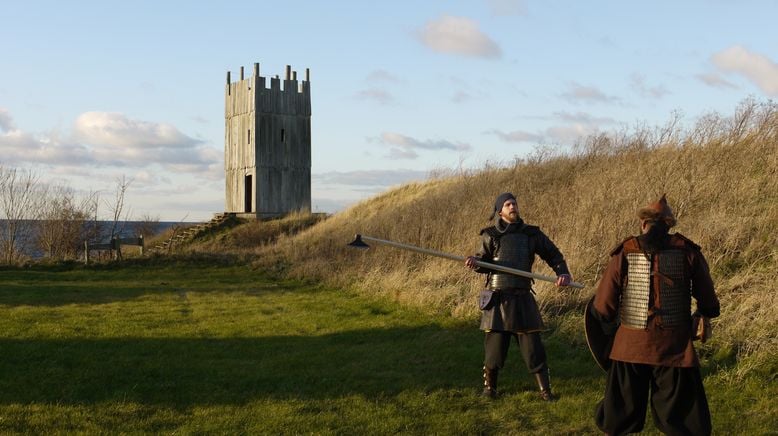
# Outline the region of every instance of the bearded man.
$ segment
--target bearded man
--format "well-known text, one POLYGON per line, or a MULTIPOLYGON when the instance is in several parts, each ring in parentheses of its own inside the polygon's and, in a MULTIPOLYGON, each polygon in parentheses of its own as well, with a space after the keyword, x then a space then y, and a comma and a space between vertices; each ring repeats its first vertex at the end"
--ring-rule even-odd
MULTIPOLYGON (((641 236, 627 238, 613 250, 605 272, 598 286, 590 311, 594 318, 612 329, 620 321, 613 340, 604 399, 597 405, 595 421, 599 428, 608 434, 619 435, 642 431, 649 399, 654 423, 663 433, 677 435, 706 435, 711 433, 711 418, 699 368, 699 361, 692 342, 696 333, 695 321, 705 326, 708 319, 719 315, 720 307, 706 261, 698 245, 678 233, 670 234, 668 230, 677 223, 664 195, 660 199, 639 210, 641 236), (696 300, 696 314, 691 314, 691 297, 696 300)), ((707 337, 703 331, 700 338, 703 342, 707 337)))
POLYGON ((485 332, 484 348, 485 352, 483 371, 484 388, 483 395, 494 399, 497 395, 497 383, 499 371, 503 368, 511 339, 516 340, 529 372, 535 375, 540 391, 541 398, 545 401, 553 401, 556 397, 552 394, 545 350, 539 334, 545 327, 532 289, 532 279, 492 270, 478 266, 475 261, 483 261, 529 272, 537 254, 557 273, 556 286, 567 286, 572 280, 563 255, 551 240, 536 226, 526 224, 520 217, 516 199, 512 193, 506 192, 496 198, 491 220, 497 217, 494 225, 480 230, 481 239, 476 255, 467 257, 464 264, 469 268, 487 275, 486 299, 482 299, 481 329, 485 332))

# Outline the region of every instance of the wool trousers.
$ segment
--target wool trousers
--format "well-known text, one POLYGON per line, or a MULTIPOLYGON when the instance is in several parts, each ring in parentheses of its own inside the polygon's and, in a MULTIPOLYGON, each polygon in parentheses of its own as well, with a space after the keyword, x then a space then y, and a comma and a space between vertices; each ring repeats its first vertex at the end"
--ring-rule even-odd
POLYGON ((497 331, 490 331, 485 333, 484 348, 485 346, 485 357, 484 364, 486 368, 491 370, 500 369, 504 366, 507 356, 511 340, 515 339, 528 370, 531 373, 538 373, 546 367, 546 354, 545 349, 538 332, 528 333, 520 333, 497 331))
POLYGON ((686 368, 666 367, 617 361, 613 361, 608 373, 604 399, 596 406, 595 421, 600 430, 610 435, 621 435, 640 432, 643 428, 649 402, 655 426, 666 435, 709 435, 711 431, 711 418, 699 368, 695 367, 686 368))

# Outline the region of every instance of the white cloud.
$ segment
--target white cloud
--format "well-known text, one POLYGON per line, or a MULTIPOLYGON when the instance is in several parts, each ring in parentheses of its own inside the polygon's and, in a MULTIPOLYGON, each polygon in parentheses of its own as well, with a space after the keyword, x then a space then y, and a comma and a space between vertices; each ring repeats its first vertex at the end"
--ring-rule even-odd
POLYGON ((502 54, 500 47, 487 35, 480 30, 476 21, 466 18, 445 15, 438 19, 428 22, 418 33, 418 38, 424 45, 437 52, 484 58, 500 58, 502 54))
POLYGON ((465 103, 470 101, 474 99, 472 95, 465 91, 460 90, 455 92, 451 99, 452 102, 457 103, 465 103))
POLYGON ((223 174, 221 166, 223 157, 221 152, 205 146, 202 142, 185 135, 169 124, 132 120, 119 113, 88 112, 79 116, 74 124, 72 137, 63 138, 58 132, 35 134, 13 129, 13 121, 8 111, 0 111, 0 120, 3 124, 5 132, 0 132, 0 153, 4 162, 14 164, 41 164, 59 167, 80 168, 76 175, 83 173, 85 168, 106 166, 119 167, 149 168, 159 164, 171 172, 187 172, 213 178, 217 167, 220 178, 223 174))
POLYGON ((571 113, 562 111, 553 113, 553 119, 563 122, 560 124, 556 124, 536 133, 520 130, 506 132, 496 129, 485 132, 487 134, 491 134, 495 135, 504 142, 511 142, 520 143, 520 142, 541 144, 546 143, 552 143, 566 145, 571 145, 581 138, 598 132, 602 126, 619 124, 615 119, 608 117, 597 117, 584 112, 571 113))
POLYGON ((198 141, 183 134, 170 124, 149 122, 129 119, 124 115, 119 113, 97 112, 87 112, 80 115, 76 120, 74 127, 74 137, 86 143, 100 146, 123 147, 133 149, 156 148, 188 148, 196 145, 198 141))
POLYGON ((553 113, 555 118, 565 122, 580 123, 594 125, 600 125, 615 124, 619 123, 615 119, 608 117, 596 117, 584 112, 571 113, 563 111, 553 113))
POLYGON ((10 131, 15 129, 13 119, 8 110, 0 107, 0 131, 10 131))
POLYGON ((633 88, 639 94, 644 97, 656 98, 660 98, 670 93, 663 85, 655 86, 651 87, 646 84, 646 78, 641 74, 636 73, 631 76, 631 83, 633 88))
POLYGON ((423 171, 404 169, 398 170, 371 170, 340 172, 338 171, 312 174, 312 180, 317 185, 341 185, 364 186, 375 186, 386 187, 416 181, 424 180, 427 176, 427 172, 423 171))
POLYGON ((374 140, 379 143, 390 147, 389 153, 386 157, 393 159, 414 159, 418 157, 417 150, 438 150, 463 151, 467 151, 471 149, 471 145, 464 143, 455 143, 443 140, 420 140, 394 132, 383 132, 380 137, 374 140))
POLYGON ((620 100, 616 97, 609 96, 597 88, 592 86, 586 86, 573 82, 569 84, 569 89, 565 92, 561 94, 563 98, 573 103, 584 102, 602 103, 615 102, 620 100))
MULTIPOLYGON (((457 104, 470 102, 476 100, 482 100, 485 98, 489 98, 483 83, 479 81, 474 87, 469 80, 455 76, 450 76, 446 79, 451 84, 446 86, 452 89, 451 93, 450 101, 457 104)), ((486 83, 487 88, 493 85, 492 83, 486 83)))
POLYGON ((404 169, 396 170, 366 170, 341 172, 337 171, 312 174, 312 210, 319 212, 337 212, 365 199, 376 195, 394 186, 425 180, 430 177, 430 173, 423 171, 404 169))
POLYGON ((172 181, 168 177, 158 172, 153 172, 143 169, 144 170, 137 171, 132 177, 134 187, 143 188, 153 187, 162 184, 168 185, 172 181))
POLYGON ((384 105, 392 103, 395 100, 392 94, 385 90, 378 88, 374 87, 359 91, 356 95, 356 98, 360 100, 371 100, 384 105))
POLYGON ((367 77, 367 81, 381 81, 391 83, 401 83, 404 81, 397 76, 387 71, 382 69, 378 69, 371 72, 367 77))
POLYGON ((312 212, 317 213, 334 213, 345 209, 356 201, 352 199, 340 199, 324 197, 312 191, 312 201, 311 199, 312 212))
POLYGON ((70 165, 93 164, 93 158, 90 154, 88 149, 78 144, 62 142, 57 135, 42 135, 38 136, 19 130, 11 130, 0 135, 0 154, 4 163, 14 164, 39 163, 53 165, 70 165))
POLYGON ((752 52, 741 46, 737 45, 714 54, 711 59, 714 65, 722 71, 736 73, 745 77, 768 95, 773 96, 778 96, 778 64, 763 55, 752 52))
POLYGON ((709 86, 719 88, 731 88, 735 89, 738 87, 732 83, 728 81, 720 75, 715 73, 709 74, 700 74, 696 75, 696 78, 709 86))
POLYGON ((574 124, 555 126, 546 129, 545 135, 549 138, 550 142, 566 145, 571 145, 580 139, 600 131, 597 126, 583 123, 572 123, 574 124))
POLYGON ((570 123, 572 124, 557 125, 549 127, 538 133, 534 133, 520 130, 508 132, 504 132, 497 130, 486 132, 496 135, 504 142, 522 143, 533 143, 540 144, 549 143, 565 145, 571 145, 581 138, 597 132, 599 130, 597 126, 584 123, 570 123))
POLYGON ((499 139, 505 142, 542 142, 544 138, 542 135, 521 130, 506 132, 500 130, 494 129, 485 133, 492 134, 496 135, 499 139))
POLYGON ((418 153, 411 149, 405 148, 398 148, 394 147, 389 150, 389 153, 385 157, 389 159, 394 160, 415 159, 419 157, 418 153))
POLYGON ((160 164, 172 172, 195 173, 206 173, 214 163, 218 163, 224 157, 212 149, 204 146, 202 141, 190 137, 182 133, 172 125, 131 119, 120 113, 88 112, 79 116, 74 125, 74 138, 90 146, 94 160, 106 164, 117 166, 147 167, 153 164, 160 164))
POLYGON ((414 148, 432 150, 446 149, 456 151, 465 151, 471 148, 468 144, 460 143, 453 143, 445 140, 433 141, 432 140, 422 141, 401 134, 390 132, 383 132, 380 139, 385 143, 392 144, 407 148, 414 148))
POLYGON ((197 152, 197 157, 193 158, 191 162, 171 163, 165 164, 164 168, 174 173, 187 173, 194 174, 211 181, 224 179, 223 155, 216 150, 210 149, 202 149, 197 152))

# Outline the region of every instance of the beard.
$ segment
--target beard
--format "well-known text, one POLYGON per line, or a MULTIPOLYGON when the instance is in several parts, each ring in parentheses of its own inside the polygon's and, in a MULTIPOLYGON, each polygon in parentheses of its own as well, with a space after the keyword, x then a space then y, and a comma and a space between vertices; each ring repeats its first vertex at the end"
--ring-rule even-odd
POLYGON ((503 215, 502 216, 505 220, 511 223, 514 223, 518 221, 519 217, 518 212, 514 211, 503 215))

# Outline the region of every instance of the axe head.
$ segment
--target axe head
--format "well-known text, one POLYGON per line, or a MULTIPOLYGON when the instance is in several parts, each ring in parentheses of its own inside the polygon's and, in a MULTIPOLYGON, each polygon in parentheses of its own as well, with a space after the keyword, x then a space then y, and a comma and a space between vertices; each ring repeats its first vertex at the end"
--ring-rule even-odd
POLYGON ((356 234, 354 239, 351 243, 347 244, 348 246, 360 249, 368 249, 371 247, 363 241, 362 238, 361 234, 356 234))

